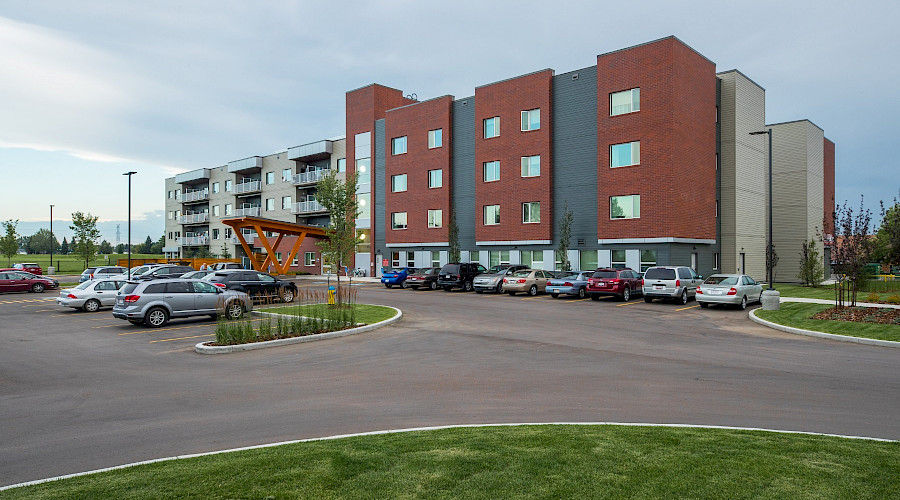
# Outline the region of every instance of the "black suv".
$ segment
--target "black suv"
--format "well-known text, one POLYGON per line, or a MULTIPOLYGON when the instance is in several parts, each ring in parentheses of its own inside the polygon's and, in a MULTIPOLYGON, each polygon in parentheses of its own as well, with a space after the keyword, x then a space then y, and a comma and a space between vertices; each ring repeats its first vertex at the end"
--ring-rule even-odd
POLYGON ((195 270, 191 266, 177 265, 160 265, 136 277, 133 277, 133 280, 142 281, 169 278, 178 278, 184 274, 195 270))
POLYGON ((230 290, 242 291, 248 294, 252 299, 261 301, 277 297, 283 302, 292 302, 297 294, 297 287, 293 282, 279 279, 266 273, 250 270, 229 270, 216 271, 206 276, 202 280, 210 282, 216 286, 230 290))
POLYGON ((473 290, 473 281, 476 276, 487 271, 485 267, 476 263, 450 263, 443 266, 440 271, 437 282, 438 286, 443 288, 445 291, 449 291, 456 287, 460 288, 467 292, 473 290))

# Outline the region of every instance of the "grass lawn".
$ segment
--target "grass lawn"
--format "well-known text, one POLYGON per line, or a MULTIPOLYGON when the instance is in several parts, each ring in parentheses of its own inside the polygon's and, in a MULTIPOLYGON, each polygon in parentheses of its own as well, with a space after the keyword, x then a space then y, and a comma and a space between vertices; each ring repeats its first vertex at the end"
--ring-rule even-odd
MULTIPOLYGON (((797 297, 830 300, 834 301, 835 295, 834 288, 830 285, 826 285, 818 287, 809 287, 800 285, 784 284, 776 284, 775 288, 780 292, 782 297, 797 297)), ((882 282, 874 281, 869 284, 869 289, 878 295, 880 301, 886 301, 889 296, 896 295, 900 295, 900 282, 882 282)), ((870 291, 858 291, 857 301, 863 302, 868 300, 870 291)))
POLYGON ((900 483, 895 476, 900 467, 900 443, 738 430, 576 425, 467 428, 367 436, 295 444, 151 464, 4 491, 3 498, 56 499, 106 498, 127 499, 158 498, 472 498, 489 499, 512 498, 704 498, 879 499, 900 497, 900 483))
MULTIPOLYGON (((357 323, 371 324, 386 320, 393 317, 397 314, 395 310, 384 306, 364 304, 353 304, 356 314, 355 319, 357 323)), ((277 307, 261 309, 259 311, 302 316, 318 317, 315 311, 320 311, 329 306, 322 304, 312 304, 308 305, 300 305, 277 307)))
POLYGON ((893 341, 900 341, 900 325, 871 324, 858 322, 823 320, 811 319, 812 315, 832 307, 831 305, 821 304, 782 302, 778 311, 757 310, 756 315, 763 319, 786 326, 827 333, 850 336, 893 341))
MULTIPOLYGON (((57 274, 80 274, 85 268, 83 259, 76 255, 65 255, 53 254, 53 261, 57 274)), ((8 261, 0 255, 0 265, 6 268, 9 261, 11 264, 20 263, 37 263, 43 268, 45 275, 50 264, 49 259, 49 254, 17 254, 8 261)), ((127 259, 127 254, 98 255, 95 259, 91 261, 91 265, 117 265, 118 259, 127 259)), ((132 259, 162 259, 165 255, 145 254, 136 254, 132 253, 132 259)))

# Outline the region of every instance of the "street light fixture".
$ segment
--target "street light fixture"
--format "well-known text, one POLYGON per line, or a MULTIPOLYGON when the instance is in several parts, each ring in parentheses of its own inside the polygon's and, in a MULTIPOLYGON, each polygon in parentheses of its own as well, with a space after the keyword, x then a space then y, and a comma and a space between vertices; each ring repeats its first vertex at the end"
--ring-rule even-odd
POLYGON ((128 264, 127 279, 130 280, 131 266, 131 252, 132 254, 131 245, 131 175, 138 173, 134 171, 130 171, 122 174, 128 176, 128 228, 127 232, 128 254, 128 264))
POLYGON ((54 205, 52 203, 50 206, 50 263, 48 269, 48 274, 53 274, 54 269, 53 266, 53 252, 54 240, 52 228, 53 210, 54 205))
POLYGON ((761 131, 750 132, 749 135, 761 135, 766 134, 768 137, 768 186, 769 203, 768 212, 768 230, 767 253, 767 266, 768 290, 774 290, 773 281, 773 271, 772 267, 773 257, 773 188, 772 174, 773 172, 772 163, 772 128, 761 131))

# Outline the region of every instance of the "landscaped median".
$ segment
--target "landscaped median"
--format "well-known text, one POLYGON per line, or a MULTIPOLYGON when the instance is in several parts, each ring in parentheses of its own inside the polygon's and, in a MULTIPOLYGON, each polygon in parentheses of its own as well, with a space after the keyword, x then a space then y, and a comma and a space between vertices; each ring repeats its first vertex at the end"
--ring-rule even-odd
POLYGON ((173 458, 3 490, 4 499, 106 498, 129 499, 154 498, 654 498, 814 498, 818 499, 899 498, 900 490, 895 471, 900 470, 900 443, 809 434, 718 428, 653 426, 559 424, 541 425, 458 427, 381 433, 282 444, 186 458, 173 458))
POLYGON ((399 309, 388 306, 355 303, 333 305, 316 303, 265 308, 254 312, 255 317, 232 321, 220 318, 215 327, 216 341, 200 343, 195 346, 195 351, 202 354, 219 354, 260 349, 356 334, 376 329, 399 320, 403 313, 399 309))
POLYGON ((751 319, 767 326, 792 333, 852 342, 893 347, 900 347, 900 324, 884 324, 880 308, 848 308, 847 314, 838 315, 825 313, 833 308, 833 304, 808 303, 781 301, 780 310, 769 310, 755 309, 749 312, 751 319), (859 321, 850 321, 839 319, 815 319, 816 315, 831 317, 853 317, 859 321))

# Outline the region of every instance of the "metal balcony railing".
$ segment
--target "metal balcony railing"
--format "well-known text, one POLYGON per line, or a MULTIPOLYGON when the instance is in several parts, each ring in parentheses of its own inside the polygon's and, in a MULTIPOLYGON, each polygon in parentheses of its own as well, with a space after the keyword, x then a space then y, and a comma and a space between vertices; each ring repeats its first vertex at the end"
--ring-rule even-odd
POLYGON ((208 213, 196 213, 194 214, 188 214, 182 215, 178 217, 178 222, 182 224, 192 224, 203 223, 208 222, 210 218, 208 213))
POLYGON ((259 216, 260 212, 260 207, 258 206, 253 207, 241 208, 234 210, 234 217, 242 217, 247 216, 252 217, 259 216))
POLYGON ((328 169, 324 169, 320 170, 314 170, 293 175, 292 182, 293 185, 298 185, 315 183, 327 176, 330 170, 328 169))
POLYGON ((178 238, 178 243, 182 246, 190 246, 209 245, 209 235, 202 235, 200 236, 187 236, 178 238))
POLYGON ((299 202, 293 203, 291 211, 293 214, 297 214, 317 212, 327 211, 327 209, 317 201, 313 200, 314 201, 309 201, 299 202))
POLYGON ((178 200, 185 203, 190 202, 205 200, 209 199, 209 190, 197 190, 195 191, 187 191, 182 193, 178 195, 178 200))
POLYGON ((233 192, 237 195, 242 194, 249 193, 261 190, 261 181, 250 181, 236 184, 233 187, 233 192))
MULTIPOLYGON (((255 240, 256 236, 256 232, 251 234, 243 234, 244 240, 250 245, 254 245, 255 240)), ((239 245, 242 244, 237 236, 232 236, 231 239, 232 243, 239 245)))

